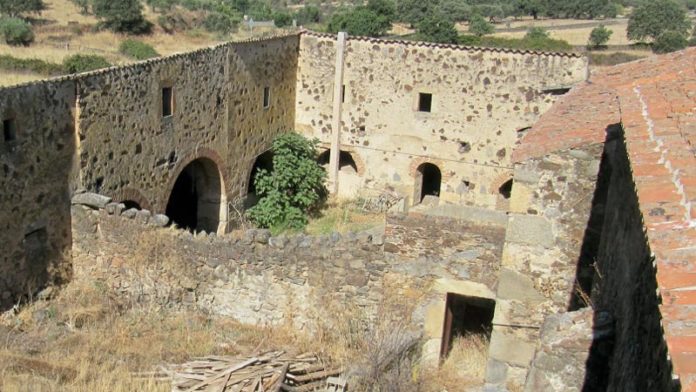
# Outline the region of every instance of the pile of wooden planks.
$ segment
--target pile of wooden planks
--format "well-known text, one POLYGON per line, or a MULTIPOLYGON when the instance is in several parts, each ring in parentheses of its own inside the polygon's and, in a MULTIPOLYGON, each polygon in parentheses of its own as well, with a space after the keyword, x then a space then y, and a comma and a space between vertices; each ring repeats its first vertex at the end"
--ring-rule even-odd
POLYGON ((280 350, 253 357, 246 358, 219 356, 210 356, 199 358, 182 365, 175 365, 163 371, 172 379, 172 392, 276 392, 339 391, 345 391, 345 381, 337 385, 335 376, 340 374, 342 370, 328 367, 314 354, 305 354, 297 356, 289 356, 280 350), (327 384, 329 377, 332 382, 327 384))

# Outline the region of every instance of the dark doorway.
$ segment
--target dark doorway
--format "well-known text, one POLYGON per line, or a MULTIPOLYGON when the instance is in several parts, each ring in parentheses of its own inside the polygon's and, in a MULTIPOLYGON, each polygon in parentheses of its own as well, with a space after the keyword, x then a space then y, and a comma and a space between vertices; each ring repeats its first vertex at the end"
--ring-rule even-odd
POLYGON ((130 208, 138 209, 138 210, 142 209, 139 203, 135 201, 131 200, 124 200, 120 202, 123 204, 124 204, 126 209, 132 209, 130 208))
POLYGON ((417 203, 422 202, 426 195, 431 195, 439 198, 441 186, 441 171, 436 165, 429 163, 424 163, 418 167, 416 178, 416 190, 415 199, 417 203))
POLYGON ((513 181, 514 180, 510 179, 500 186, 498 190, 500 195, 505 199, 510 199, 513 183, 513 181))
POLYGON ((482 335, 489 342, 492 329, 492 322, 494 314, 495 305, 495 301, 491 299, 476 297, 469 297, 448 292, 446 300, 446 306, 440 357, 444 360, 450 352, 454 339, 461 336, 471 335, 482 335))
POLYGON ((181 227, 191 231, 217 232, 220 220, 222 193, 222 183, 219 170, 213 161, 205 158, 200 158, 187 165, 176 180, 166 208, 166 213, 174 223, 181 227))

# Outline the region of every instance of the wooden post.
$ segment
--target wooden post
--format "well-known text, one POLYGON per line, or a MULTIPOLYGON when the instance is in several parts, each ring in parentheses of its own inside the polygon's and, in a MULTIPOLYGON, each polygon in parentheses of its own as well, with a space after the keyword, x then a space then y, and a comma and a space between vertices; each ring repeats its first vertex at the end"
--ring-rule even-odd
POLYGON ((330 192, 334 194, 338 193, 339 181, 339 166, 341 131, 342 101, 342 90, 344 74, 344 68, 345 48, 347 36, 346 32, 339 32, 337 37, 336 48, 336 59, 333 103, 332 136, 329 166, 329 172, 330 192))

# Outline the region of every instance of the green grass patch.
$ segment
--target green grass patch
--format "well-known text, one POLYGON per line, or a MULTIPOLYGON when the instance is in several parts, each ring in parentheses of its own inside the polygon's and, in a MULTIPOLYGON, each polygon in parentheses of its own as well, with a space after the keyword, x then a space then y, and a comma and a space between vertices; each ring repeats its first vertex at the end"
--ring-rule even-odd
POLYGON ((57 76, 65 73, 63 65, 49 62, 38 59, 23 59, 14 57, 10 55, 0 55, 0 69, 11 71, 30 72, 46 76, 57 76))

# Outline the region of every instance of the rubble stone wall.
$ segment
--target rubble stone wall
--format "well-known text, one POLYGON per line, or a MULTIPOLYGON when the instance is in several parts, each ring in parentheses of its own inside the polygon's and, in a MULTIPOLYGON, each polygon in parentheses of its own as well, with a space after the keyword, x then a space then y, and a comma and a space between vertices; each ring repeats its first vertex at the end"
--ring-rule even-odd
MULTIPOLYGON (((441 199, 458 204, 495 207, 499 200, 498 188, 512 177, 510 155, 521 130, 531 126, 557 99, 549 90, 560 87, 569 87, 586 78, 587 59, 573 54, 554 54, 378 40, 359 38, 348 38, 345 51, 344 76, 345 96, 342 108, 341 149, 351 153, 359 166, 357 174, 342 172, 338 179, 345 184, 338 192, 344 194, 363 188, 379 191, 390 185, 413 202, 417 168, 428 161, 438 166, 442 174, 441 199), (419 93, 433 94, 431 112, 418 111, 419 93)), ((316 137, 327 147, 331 142, 336 47, 335 36, 308 33, 301 36, 297 84, 296 129, 307 136, 316 137)))

